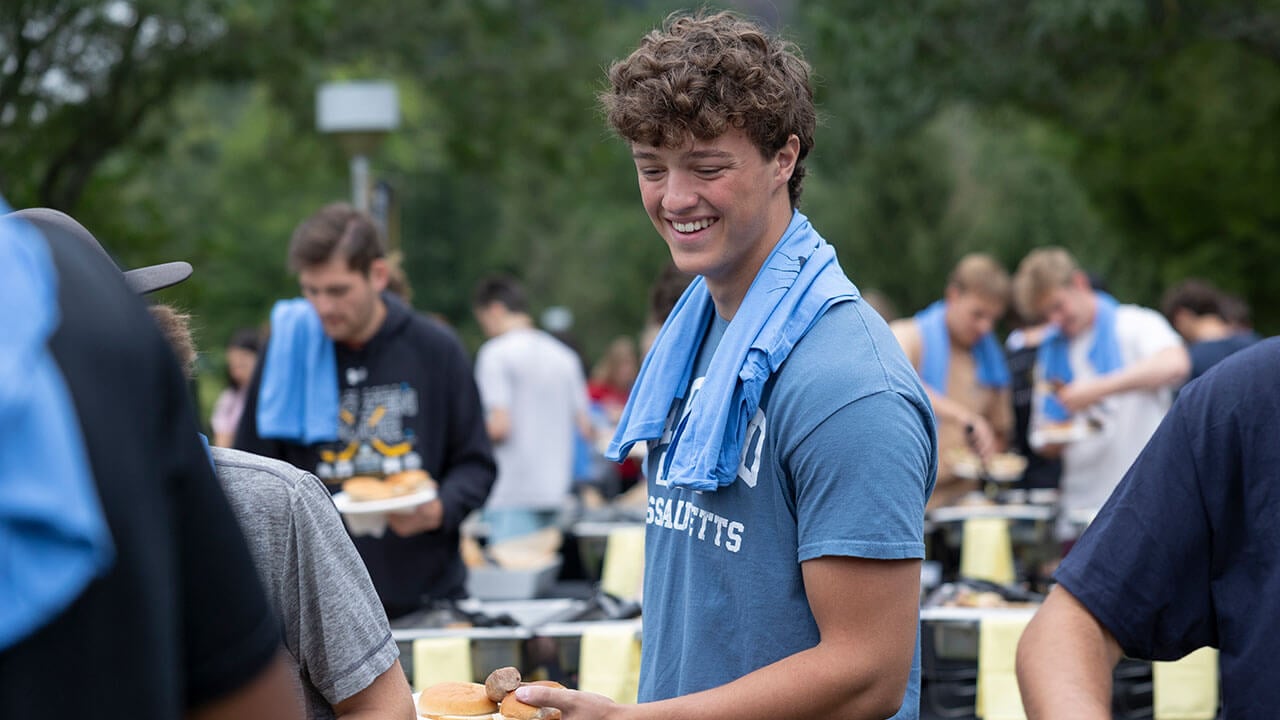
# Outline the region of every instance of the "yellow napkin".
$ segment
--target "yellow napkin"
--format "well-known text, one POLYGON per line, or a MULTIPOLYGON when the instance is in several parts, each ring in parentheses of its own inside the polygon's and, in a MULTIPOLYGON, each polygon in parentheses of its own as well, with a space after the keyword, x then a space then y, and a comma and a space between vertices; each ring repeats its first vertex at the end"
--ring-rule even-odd
POLYGON ((628 625, 586 629, 581 638, 579 666, 579 689, 604 695, 619 703, 634 704, 637 700, 640 659, 640 643, 634 626, 628 625))
POLYGON ((995 615, 982 618, 979 628, 978 673, 975 714, 987 720, 1026 720, 1021 700, 1015 670, 1016 650, 1019 639, 1030 618, 1026 615, 999 616, 995 615))
POLYGON ((1153 707, 1155 720, 1210 720, 1216 717, 1218 705, 1218 653, 1216 649, 1206 647, 1193 652, 1178 661, 1152 663, 1153 683, 1153 707))
POLYGON ((644 566, 644 526, 639 525, 634 527, 622 527, 611 530, 607 538, 605 554, 602 565, 601 588, 612 595, 625 599, 640 599, 642 590, 644 566))
POLYGON ((413 662, 413 684, 416 691, 437 683, 449 681, 474 682, 473 676, 470 639, 466 637, 443 637, 415 639, 412 644, 413 662))
POLYGON ((964 521, 962 542, 960 576, 986 580, 1004 585, 1011 584, 1015 580, 1008 520, 1003 518, 971 518, 964 521))

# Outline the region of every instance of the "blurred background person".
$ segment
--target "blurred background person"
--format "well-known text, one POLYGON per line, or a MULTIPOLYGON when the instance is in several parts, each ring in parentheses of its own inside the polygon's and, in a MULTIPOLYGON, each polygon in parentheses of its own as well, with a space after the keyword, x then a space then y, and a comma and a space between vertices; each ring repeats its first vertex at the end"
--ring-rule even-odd
POLYGON ((1049 455, 1060 451, 1064 462, 1061 486, 1062 519, 1057 530, 1065 541, 1074 533, 1070 518, 1098 511, 1170 407, 1173 389, 1182 383, 1190 369, 1189 357, 1179 337, 1161 314, 1151 309, 1118 302, 1109 295, 1094 288, 1069 251, 1050 246, 1033 251, 1021 261, 1015 277, 1021 297, 1017 303, 1053 325, 1039 347, 1030 432, 1031 447, 1049 455))
MULTIPOLYGON (((636 342, 629 336, 624 335, 614 338, 594 366, 587 386, 590 403, 590 415, 593 428, 593 447, 600 448, 597 452, 601 453, 614 434, 639 369, 636 342)), ((612 476, 605 483, 605 495, 610 498, 628 490, 636 484, 641 474, 640 458, 629 458, 612 467, 612 476)))
POLYGON ((1255 343, 1260 339, 1259 335, 1248 327, 1248 307, 1242 300, 1233 297, 1206 281, 1191 277, 1170 288, 1162 298, 1162 312, 1186 342, 1191 364, 1188 380, 1196 379, 1213 365, 1230 355, 1255 343))
POLYGON ((485 426, 494 449, 498 475, 483 511, 491 544, 552 527, 569 497, 573 478, 576 434, 591 435, 586 413, 586 392, 580 357, 565 344, 534 325, 523 286, 511 276, 491 276, 478 283, 473 298, 474 315, 488 339, 476 352, 475 375, 485 415, 485 426))
POLYGON ((217 397, 209 423, 213 433, 212 444, 221 447, 231 447, 234 442, 235 431, 244 408, 246 393, 257 363, 261 346, 260 332, 253 328, 240 328, 233 333, 224 351, 227 385, 217 397))
POLYGON ((947 506, 978 487, 977 477, 957 477, 954 471, 956 451, 970 449, 985 461, 1006 449, 1013 422, 1009 387, 1010 377, 1002 347, 993 330, 1007 309, 1010 293, 1010 277, 997 261, 985 254, 970 254, 961 259, 950 275, 943 298, 910 318, 898 319, 890 326, 912 365, 920 375, 938 420, 939 472, 936 486, 929 502, 929 508, 947 506))
POLYGON ((439 601, 465 598, 467 573, 459 551, 461 522, 488 497, 495 471, 481 406, 466 351, 451 330, 415 312, 388 289, 391 273, 383 241, 372 218, 346 203, 328 204, 298 224, 289 243, 288 266, 296 275, 304 297, 281 301, 273 308, 271 334, 249 390, 235 442, 236 448, 281 460, 317 475, 336 493, 343 482, 358 475, 380 477, 407 470, 424 469, 439 485, 436 499, 386 515, 389 532, 352 537, 389 617, 394 619, 439 601))
POLYGON ((1026 296, 1018 287, 1027 280, 1024 276, 1013 280, 1013 327, 1005 341, 1006 360, 1010 373, 1010 393, 1014 419, 1010 445, 1011 450, 1027 458, 1021 486, 1030 490, 1051 489, 1056 490, 1060 484, 1062 465, 1060 455, 1047 456, 1031 447, 1029 433, 1035 387, 1036 363, 1040 345, 1048 335, 1052 326, 1035 315, 1034 311, 1019 304, 1016 299, 1026 296))

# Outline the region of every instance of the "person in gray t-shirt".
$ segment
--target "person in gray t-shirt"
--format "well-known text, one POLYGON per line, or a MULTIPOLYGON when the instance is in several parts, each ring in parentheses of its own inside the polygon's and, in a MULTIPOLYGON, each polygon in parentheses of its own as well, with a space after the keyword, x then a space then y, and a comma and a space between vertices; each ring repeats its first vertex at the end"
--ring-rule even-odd
MULTIPOLYGON (((287 463, 231 449, 210 448, 215 472, 244 534, 259 575, 279 619, 284 643, 295 664, 310 719, 321 720, 359 713, 361 718, 415 718, 412 696, 386 616, 368 574, 333 505, 330 494, 317 477, 287 463)), ((184 367, 191 368, 196 354, 187 316, 164 305, 154 305, 151 311, 184 367)))

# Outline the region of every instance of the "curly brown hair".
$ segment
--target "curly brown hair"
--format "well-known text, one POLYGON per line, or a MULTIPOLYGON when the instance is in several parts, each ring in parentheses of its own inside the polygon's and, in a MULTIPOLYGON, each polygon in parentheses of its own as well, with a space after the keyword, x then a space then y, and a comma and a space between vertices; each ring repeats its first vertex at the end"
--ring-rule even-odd
POLYGON ((805 170, 803 162, 813 145, 816 116, 809 79, 810 68, 794 44, 768 34, 754 23, 730 12, 685 14, 677 12, 668 16, 661 27, 648 33, 629 57, 613 64, 607 72, 611 86, 598 96, 611 126, 623 139, 636 144, 677 149, 691 139, 713 140, 732 127, 742 129, 766 158, 775 155, 793 134, 799 138, 799 154, 788 188, 792 208, 797 207, 805 170))

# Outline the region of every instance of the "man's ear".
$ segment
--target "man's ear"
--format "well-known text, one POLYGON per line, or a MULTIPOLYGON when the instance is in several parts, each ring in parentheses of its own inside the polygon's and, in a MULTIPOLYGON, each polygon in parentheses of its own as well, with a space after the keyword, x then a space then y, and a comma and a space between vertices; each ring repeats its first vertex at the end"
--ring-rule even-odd
POLYGON ((376 291, 380 293, 385 290, 389 282, 390 270, 388 262, 385 258, 376 258, 371 262, 368 274, 371 283, 376 291))
POLYGON ((1075 289, 1085 291, 1092 291, 1093 289, 1092 284, 1087 274, 1080 270, 1075 270, 1072 275, 1072 285, 1075 289))
POLYGON ((799 157, 800 146, 798 136, 792 134, 775 156, 776 170, 775 178, 781 185, 786 185, 794 174, 799 157))

